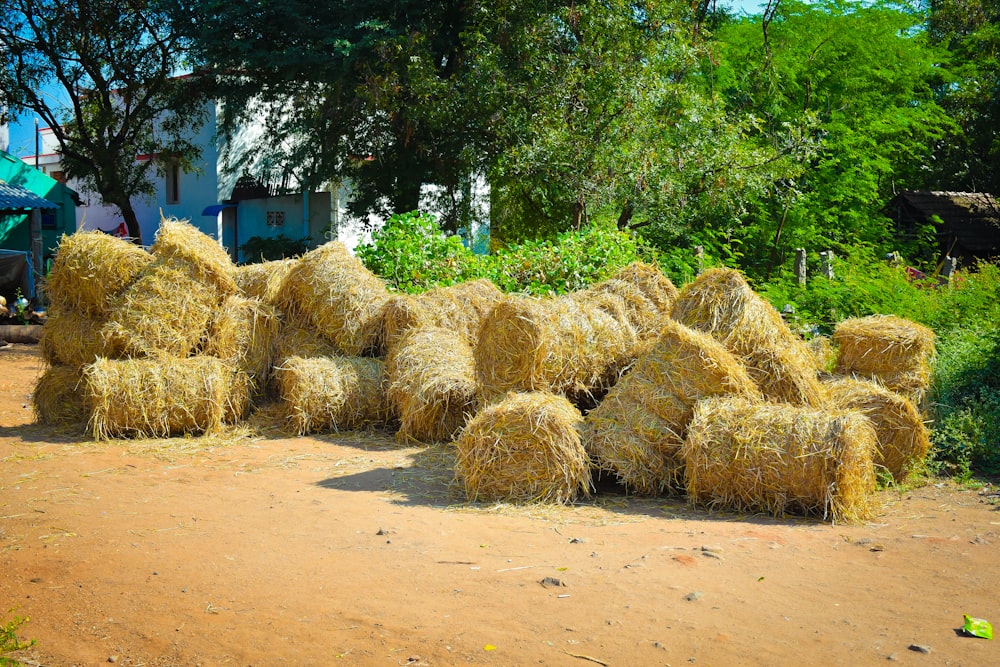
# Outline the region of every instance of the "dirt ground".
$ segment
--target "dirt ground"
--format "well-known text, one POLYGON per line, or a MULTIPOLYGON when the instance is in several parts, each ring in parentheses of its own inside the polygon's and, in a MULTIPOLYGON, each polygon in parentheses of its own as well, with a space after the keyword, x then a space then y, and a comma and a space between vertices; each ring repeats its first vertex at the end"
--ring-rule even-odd
POLYGON ((26 665, 568 665, 881 665, 1000 665, 1000 642, 960 636, 963 613, 1000 623, 1000 501, 995 487, 969 488, 933 483, 907 492, 885 491, 882 512, 873 522, 856 526, 709 513, 687 507, 682 499, 638 500, 608 491, 572 508, 471 506, 452 488, 448 448, 402 448, 386 433, 294 438, 242 429, 226 437, 94 443, 85 435, 33 425, 29 394, 43 366, 33 345, 16 345, 0 350, 0 622, 27 616, 17 635, 37 643, 17 656, 26 665))

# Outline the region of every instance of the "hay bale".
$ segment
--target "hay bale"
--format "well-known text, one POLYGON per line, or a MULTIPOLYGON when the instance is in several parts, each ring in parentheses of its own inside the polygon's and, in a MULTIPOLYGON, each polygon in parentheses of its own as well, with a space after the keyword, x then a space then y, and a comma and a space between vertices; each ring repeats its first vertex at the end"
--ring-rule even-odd
POLYGON ((903 481, 912 469, 924 459, 930 447, 929 434, 919 411, 912 401, 873 382, 848 378, 841 378, 826 383, 832 405, 838 409, 853 410, 865 415, 873 424, 878 440, 878 445, 873 456, 874 464, 885 468, 897 482, 903 481))
POLYGON ((433 289, 416 295, 394 295, 383 306, 383 322, 385 347, 387 351, 410 330, 415 328, 434 327, 448 328, 458 332, 470 346, 479 339, 479 331, 483 320, 504 295, 492 282, 485 278, 433 289))
POLYGON ((223 296, 239 291, 233 276, 235 268, 227 251, 221 244, 186 221, 170 218, 162 219, 151 249, 152 255, 163 263, 171 265, 179 265, 187 267, 196 280, 214 286, 223 296))
POLYGON ((338 241, 331 241, 303 255, 293 266, 283 281, 278 306, 287 313, 305 316, 315 329, 334 344, 344 356, 355 356, 370 354, 380 356, 385 352, 382 337, 382 307, 390 297, 384 282, 371 272, 338 241))
POLYGON ((876 381, 891 390, 906 394, 918 403, 930 385, 930 370, 935 350, 935 336, 932 330, 922 325, 896 316, 875 315, 867 317, 843 320, 836 327, 832 338, 839 349, 835 372, 841 375, 852 375, 876 381))
POLYGON ((51 303, 65 311, 72 310, 95 317, 103 317, 107 315, 116 296, 129 286, 153 260, 153 256, 137 245, 99 231, 80 231, 70 235, 63 235, 58 246, 51 271, 46 280, 45 289, 51 303))
POLYGON ((869 518, 873 512, 873 495, 876 483, 872 459, 877 443, 876 433, 868 419, 858 412, 818 410, 804 407, 768 403, 754 404, 739 398, 709 398, 697 403, 682 452, 684 458, 687 490, 690 501, 718 509, 745 512, 765 512, 777 517, 791 513, 817 516, 837 522, 856 522, 869 518))
POLYGON ((53 365, 38 378, 32 397, 33 407, 36 421, 48 425, 68 425, 85 423, 86 414, 82 384, 82 372, 80 366, 53 365))
POLYGON ((643 295, 652 302, 657 311, 664 314, 669 314, 679 295, 678 288, 654 265, 636 261, 630 264, 615 274, 614 279, 621 280, 634 285, 639 288, 643 295))
POLYGON ((817 370, 822 374, 832 373, 836 363, 837 352, 828 336, 818 335, 808 340, 806 343, 808 349, 812 355, 817 370))
POLYGON ((277 337, 275 341, 274 358, 275 365, 281 365, 284 359, 297 356, 306 358, 339 356, 337 348, 328 340, 316 332, 304 316, 286 315, 280 319, 277 337))
POLYGON ((90 416, 89 426, 96 440, 119 437, 165 437, 214 431, 245 416, 248 404, 250 386, 244 374, 217 358, 204 355, 184 358, 162 355, 152 358, 111 360, 100 359, 83 368, 86 389, 85 404, 90 416))
POLYGON ((385 387, 384 363, 379 359, 354 357, 290 357, 273 369, 285 420, 289 427, 299 435, 328 430, 352 430, 372 426, 385 426, 389 421, 390 413, 385 387))
POLYGON ((823 406, 824 396, 813 358, 803 340, 793 333, 774 308, 752 290, 738 270, 716 268, 708 270, 682 289, 672 311, 672 317, 687 326, 710 334, 740 359, 768 399, 799 405, 818 407, 823 406))
POLYGON ((468 422, 456 441, 456 480, 461 483, 469 500, 489 502, 571 502, 579 496, 590 496, 590 474, 588 458, 580 440, 581 413, 564 397, 545 392, 511 393, 499 402, 484 408, 468 422))
POLYGON ((684 491, 684 462, 681 451, 695 404, 705 397, 720 395, 736 395, 752 401, 763 401, 762 394, 740 362, 719 343, 708 335, 688 328, 670 319, 663 322, 661 337, 649 352, 638 359, 631 369, 610 391, 598 406, 587 414, 582 435, 584 446, 598 467, 613 474, 630 492, 646 495, 657 495, 665 491, 684 491))
POLYGON ((516 297, 510 296, 498 303, 482 323, 479 340, 474 347, 478 381, 485 401, 504 395, 509 391, 549 391, 580 401, 606 390, 616 382, 621 371, 634 361, 640 350, 640 342, 633 328, 591 301, 572 296, 549 298, 516 297))
POLYGON ((246 373, 257 390, 264 387, 270 374, 278 331, 279 320, 276 308, 263 303, 258 299, 231 294, 216 312, 208 330, 208 337, 204 347, 204 353, 222 359, 246 373))
POLYGON ((237 286, 244 296, 258 298, 264 303, 273 305, 277 303, 282 283, 295 264, 296 259, 284 259, 236 266, 233 271, 233 276, 237 286))
POLYGON ((451 329, 430 327, 412 330, 396 345, 392 347, 386 361, 386 373, 388 380, 388 398, 400 420, 400 427, 396 434, 397 440, 425 442, 450 441, 464 425, 469 415, 475 411, 477 400, 475 366, 472 349, 460 333, 451 329))
POLYGON ((44 359, 52 365, 65 365, 79 367, 92 362, 102 356, 107 356, 104 341, 100 334, 104 321, 81 311, 72 310, 60 305, 54 305, 48 310, 39 345, 39 349, 44 359))
POLYGON ((207 327, 219 305, 220 295, 211 287, 193 277, 187 268, 156 262, 123 293, 100 330, 106 352, 113 357, 125 356, 136 357, 165 353, 178 357, 188 356, 202 344, 207 334, 207 327))
POLYGON ((574 294, 578 298, 587 300, 593 299, 610 313, 628 323, 636 332, 640 340, 652 340, 660 335, 662 321, 669 316, 678 293, 676 287, 655 266, 635 261, 620 271, 613 277, 574 294), (620 298, 611 300, 600 298, 606 295, 613 295, 620 298))

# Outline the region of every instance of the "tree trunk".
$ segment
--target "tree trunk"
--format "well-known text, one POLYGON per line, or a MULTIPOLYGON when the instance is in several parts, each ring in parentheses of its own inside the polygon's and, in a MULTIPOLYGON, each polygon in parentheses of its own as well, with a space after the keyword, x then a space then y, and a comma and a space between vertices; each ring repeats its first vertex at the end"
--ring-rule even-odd
POLYGON ((126 224, 129 235, 134 243, 138 245, 142 245, 142 240, 141 231, 138 220, 130 199, 126 197, 123 201, 114 201, 114 205, 118 207, 126 224))

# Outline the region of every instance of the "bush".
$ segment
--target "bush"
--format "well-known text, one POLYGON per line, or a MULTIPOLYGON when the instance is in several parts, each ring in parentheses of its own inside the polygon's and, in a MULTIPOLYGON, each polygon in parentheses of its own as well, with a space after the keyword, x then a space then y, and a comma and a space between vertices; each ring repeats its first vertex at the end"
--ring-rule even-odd
MULTIPOLYGON (((30 619, 15 616, 9 621, 0 624, 0 667, 14 667, 23 664, 14 658, 5 657, 10 653, 26 649, 35 645, 35 640, 30 640, 26 642, 22 642, 17 635, 17 630, 20 625, 28 621, 30 619)), ((13 612, 12 608, 9 612, 13 612)))
POLYGON ((277 260, 303 255, 310 247, 311 239, 307 237, 295 240, 281 234, 275 237, 267 238, 256 236, 251 237, 243 244, 239 246, 240 250, 247 259, 245 263, 253 263, 277 260))
POLYGON ((368 269, 387 280, 392 287, 400 291, 414 293, 424 291, 432 287, 452 284, 480 277, 481 273, 481 263, 477 255, 465 247, 458 236, 443 234, 432 215, 414 211, 392 216, 382 228, 372 233, 372 243, 359 245, 356 250, 357 256, 368 269))

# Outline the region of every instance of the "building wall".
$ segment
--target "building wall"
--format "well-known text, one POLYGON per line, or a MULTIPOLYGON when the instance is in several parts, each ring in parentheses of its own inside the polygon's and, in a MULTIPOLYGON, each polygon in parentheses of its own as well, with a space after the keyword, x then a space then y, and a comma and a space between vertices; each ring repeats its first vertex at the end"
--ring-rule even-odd
POLYGON ((243 262, 251 259, 238 252, 238 248, 254 235, 269 240, 283 235, 293 241, 308 237, 312 245, 319 245, 327 240, 324 234, 331 221, 331 192, 311 192, 299 194, 241 201, 235 209, 228 209, 222 212, 223 228, 222 241, 236 261, 243 262))

